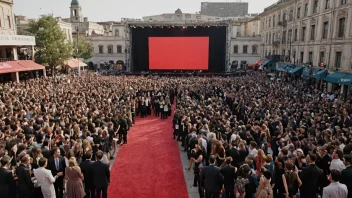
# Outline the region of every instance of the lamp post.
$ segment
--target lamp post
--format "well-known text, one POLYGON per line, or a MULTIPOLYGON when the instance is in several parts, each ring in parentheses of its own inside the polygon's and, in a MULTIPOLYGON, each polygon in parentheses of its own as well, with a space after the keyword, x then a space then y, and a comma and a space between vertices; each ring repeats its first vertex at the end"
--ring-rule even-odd
POLYGON ((81 76, 81 72, 80 63, 78 55, 79 51, 78 53, 78 49, 79 35, 79 26, 80 22, 79 24, 78 22, 77 30, 76 34, 77 32, 77 36, 76 51, 76 55, 78 67, 78 76, 81 76))

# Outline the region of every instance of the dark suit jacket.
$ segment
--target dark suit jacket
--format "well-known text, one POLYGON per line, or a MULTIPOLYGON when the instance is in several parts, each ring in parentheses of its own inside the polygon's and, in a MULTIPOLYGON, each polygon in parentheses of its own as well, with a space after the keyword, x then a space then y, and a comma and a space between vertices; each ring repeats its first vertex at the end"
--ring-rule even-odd
POLYGON ((84 161, 80 164, 80 166, 81 170, 84 176, 84 182, 86 187, 94 187, 94 183, 93 180, 94 182, 93 173, 93 166, 94 162, 90 160, 86 160, 84 161))
POLYGON ((314 164, 310 164, 310 165, 304 168, 303 169, 301 175, 302 185, 300 189, 301 191, 301 197, 305 198, 306 197, 314 197, 318 193, 319 179, 321 175, 322 174, 320 169, 314 164))
POLYGON ((236 177, 235 168, 236 167, 234 167, 230 165, 231 166, 225 166, 221 168, 220 173, 223 175, 224 179, 224 185, 226 186, 230 186, 234 187, 234 181, 236 177))
POLYGON ((107 188, 110 183, 110 173, 109 166, 100 161, 95 161, 92 166, 93 170, 93 179, 94 187, 98 189, 107 188))
POLYGON ((31 179, 30 173, 28 168, 22 164, 20 164, 17 168, 16 170, 16 174, 18 178, 18 190, 20 194, 32 194, 34 189, 34 185, 31 179))
POLYGON ((348 167, 341 172, 341 178, 340 183, 342 183, 346 185, 348 189, 348 198, 352 198, 352 178, 351 180, 352 176, 352 167, 350 166, 348 167))
POLYGON ((206 191, 213 192, 220 192, 222 188, 222 186, 224 182, 224 178, 222 174, 220 172, 220 168, 213 165, 209 165, 209 166, 204 167, 202 171, 201 172, 201 186, 203 186, 206 191))
POLYGON ((59 168, 57 171, 56 166, 54 159, 54 157, 52 157, 48 160, 48 165, 47 167, 50 171, 51 170, 53 176, 55 177, 58 174, 56 173, 62 172, 63 174, 63 176, 58 177, 56 181, 57 181, 64 178, 65 174, 66 163, 65 162, 64 158, 60 157, 59 158, 59 168))
POLYGON ((42 148, 41 148, 43 156, 44 157, 48 159, 52 158, 51 157, 51 155, 50 150, 44 147, 42 148))
POLYGON ((11 191, 14 191, 16 187, 16 184, 13 177, 12 173, 9 169, 1 168, 0 169, 0 193, 1 197, 8 198, 12 198, 14 193, 11 191))

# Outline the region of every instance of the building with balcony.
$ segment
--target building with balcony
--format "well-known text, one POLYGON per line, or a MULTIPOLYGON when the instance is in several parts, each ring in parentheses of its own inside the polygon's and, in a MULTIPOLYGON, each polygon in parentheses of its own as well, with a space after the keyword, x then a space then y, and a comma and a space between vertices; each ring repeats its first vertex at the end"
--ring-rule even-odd
POLYGON ((269 55, 280 55, 285 62, 289 62, 297 64, 306 63, 310 63, 314 66, 325 65, 329 71, 333 71, 352 72, 352 0, 282 0, 277 3, 272 5, 264 10, 260 17, 260 30, 263 50, 261 56, 266 57, 269 55))
POLYGON ((27 77, 37 75, 39 75, 39 72, 45 75, 45 67, 37 64, 32 61, 34 55, 35 37, 31 36, 16 35, 16 26, 12 9, 13 4, 13 0, 0 0, 0 7, 3 9, 0 9, 0 80, 1 82, 10 80, 15 81, 19 81, 23 77, 27 77))

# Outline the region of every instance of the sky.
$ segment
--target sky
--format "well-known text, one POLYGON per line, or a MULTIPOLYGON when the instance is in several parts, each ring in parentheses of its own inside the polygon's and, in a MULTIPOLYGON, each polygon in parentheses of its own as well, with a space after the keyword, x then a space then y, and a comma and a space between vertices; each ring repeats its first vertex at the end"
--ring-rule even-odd
MULTIPOLYGON (((98 22, 103 21, 118 21, 122 18, 141 18, 145 16, 157 15, 165 13, 174 13, 179 7, 183 13, 194 13, 200 11, 201 3, 207 0, 79 0, 83 12, 83 16, 88 18, 89 21, 94 21, 98 22)), ((38 16, 45 14, 51 14, 65 18, 69 17, 71 0, 14 0, 13 11, 15 15, 23 15, 29 18, 38 18, 38 16)), ((265 8, 279 0, 249 0, 243 1, 242 2, 249 2, 249 13, 261 13, 265 8)), ((211 0, 208 2, 232 2, 239 1, 241 0, 211 0)))

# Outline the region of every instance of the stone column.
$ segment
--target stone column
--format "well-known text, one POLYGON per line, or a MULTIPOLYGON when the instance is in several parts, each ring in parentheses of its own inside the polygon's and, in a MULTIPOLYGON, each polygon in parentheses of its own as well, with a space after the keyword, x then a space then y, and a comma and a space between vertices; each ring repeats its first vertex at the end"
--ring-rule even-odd
POLYGON ((12 74, 11 72, 12 81, 15 82, 19 83, 20 82, 19 77, 19 72, 13 72, 12 74))
POLYGON ((13 60, 18 60, 17 48, 15 47, 13 47, 13 60))
POLYGON ((46 69, 44 68, 43 71, 43 75, 45 79, 46 77, 46 69))
POLYGON ((31 46, 32 54, 31 53, 32 57, 32 61, 36 60, 35 59, 34 56, 35 58, 35 51, 34 46, 31 46))

